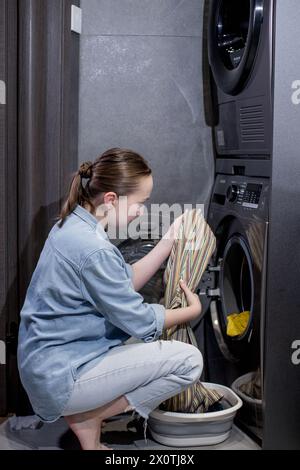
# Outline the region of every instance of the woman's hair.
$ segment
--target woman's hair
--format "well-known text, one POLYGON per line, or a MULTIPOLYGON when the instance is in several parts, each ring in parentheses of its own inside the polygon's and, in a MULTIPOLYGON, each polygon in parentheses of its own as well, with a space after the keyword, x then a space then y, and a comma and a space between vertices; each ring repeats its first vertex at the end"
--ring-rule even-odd
POLYGON ((93 200, 98 199, 101 194, 107 192, 115 192, 118 196, 126 196, 134 192, 138 187, 140 178, 150 175, 152 172, 144 158, 140 155, 128 149, 118 148, 114 148, 108 150, 95 160, 94 163, 89 161, 81 164, 79 170, 73 175, 67 197, 59 216, 60 222, 58 227, 62 227, 66 218, 75 208, 78 204, 82 206, 88 205, 93 212, 96 210, 93 200), (87 184, 83 184, 83 179, 88 179, 87 184))

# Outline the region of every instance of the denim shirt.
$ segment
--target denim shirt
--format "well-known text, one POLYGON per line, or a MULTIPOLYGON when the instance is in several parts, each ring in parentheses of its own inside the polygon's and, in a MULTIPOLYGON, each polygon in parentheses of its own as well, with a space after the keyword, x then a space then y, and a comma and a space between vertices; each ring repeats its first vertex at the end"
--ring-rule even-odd
POLYGON ((135 291, 132 281, 132 268, 124 259, 118 248, 111 243, 102 225, 94 216, 78 204, 75 209, 66 219, 63 228, 58 228, 58 221, 49 233, 27 291, 25 301, 22 308, 18 342, 18 365, 21 381, 27 393, 34 411, 43 422, 54 422, 61 416, 73 389, 76 378, 102 360, 109 349, 121 344, 132 336, 145 342, 152 342, 159 338, 163 330, 165 315, 165 307, 160 304, 147 304, 139 293, 135 291))

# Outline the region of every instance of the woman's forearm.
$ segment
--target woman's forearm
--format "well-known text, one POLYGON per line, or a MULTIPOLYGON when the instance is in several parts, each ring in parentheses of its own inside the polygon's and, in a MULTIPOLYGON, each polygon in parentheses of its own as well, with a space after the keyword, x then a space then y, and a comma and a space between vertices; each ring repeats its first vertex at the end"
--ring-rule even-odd
POLYGON ((158 270, 163 263, 169 256, 174 242, 174 238, 167 233, 148 254, 138 261, 132 265, 133 271, 133 284, 136 291, 139 291, 152 277, 158 270))
POLYGON ((194 307, 190 306, 186 307, 173 309, 166 309, 165 313, 165 317, 164 328, 165 329, 169 328, 175 325, 179 325, 183 323, 188 322, 192 320, 196 317, 196 313, 194 307))

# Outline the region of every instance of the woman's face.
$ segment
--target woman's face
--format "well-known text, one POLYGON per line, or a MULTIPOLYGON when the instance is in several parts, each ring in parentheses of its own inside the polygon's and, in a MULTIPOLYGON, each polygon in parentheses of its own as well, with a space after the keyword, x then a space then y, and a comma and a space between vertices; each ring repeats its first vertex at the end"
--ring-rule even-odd
POLYGON ((119 197, 116 203, 116 222, 118 227, 124 227, 128 225, 134 219, 143 215, 145 206, 144 205, 146 201, 150 198, 152 192, 153 186, 153 180, 152 175, 148 175, 150 176, 142 177, 140 180, 139 186, 135 192, 125 197, 119 197))
POLYGON ((109 227, 126 227, 130 222, 144 213, 144 205, 147 199, 149 199, 153 188, 153 178, 151 174, 150 176, 141 177, 138 187, 135 192, 127 196, 123 196, 117 197, 115 193, 106 193, 104 196, 104 204, 107 209, 107 216, 106 221, 109 227))

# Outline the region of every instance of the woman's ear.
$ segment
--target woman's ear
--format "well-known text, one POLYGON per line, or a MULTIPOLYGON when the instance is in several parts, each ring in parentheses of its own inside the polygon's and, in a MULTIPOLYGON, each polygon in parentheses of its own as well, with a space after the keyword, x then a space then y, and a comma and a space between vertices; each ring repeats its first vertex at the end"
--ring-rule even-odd
POLYGON ((117 202, 118 198, 117 194, 114 192, 109 192, 104 194, 103 201, 106 206, 113 205, 117 202))

